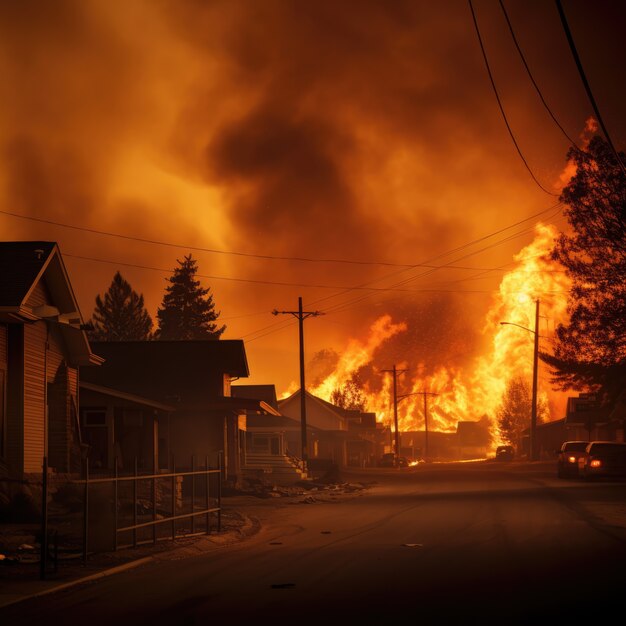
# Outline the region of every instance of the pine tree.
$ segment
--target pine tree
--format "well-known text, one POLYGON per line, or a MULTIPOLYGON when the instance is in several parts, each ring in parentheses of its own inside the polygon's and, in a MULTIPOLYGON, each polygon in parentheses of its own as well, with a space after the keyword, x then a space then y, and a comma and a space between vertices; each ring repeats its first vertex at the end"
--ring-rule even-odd
POLYGON ((227 326, 217 327, 216 321, 221 313, 215 311, 215 305, 209 288, 202 288, 199 281, 195 279, 197 271, 197 262, 190 254, 182 260, 177 260, 180 266, 175 268, 172 276, 167 279, 169 283, 166 288, 161 307, 157 310, 158 326, 156 339, 164 340, 219 339, 227 326))
MULTIPOLYGON (((556 328, 553 354, 540 354, 541 358, 552 367, 553 382, 561 389, 593 389, 601 392, 604 402, 612 402, 626 385, 626 176, 616 156, 606 141, 596 135, 585 150, 570 149, 568 157, 576 165, 576 173, 563 191, 560 199, 566 204, 565 214, 572 229, 557 240, 552 257, 565 267, 573 283, 568 302, 569 320, 556 328)), ((625 153, 620 153, 622 162, 626 161, 625 153)))
POLYGON ((152 338, 152 327, 153 323, 151 317, 144 307, 144 300, 143 296, 134 291, 131 286, 121 275, 119 270, 114 276, 111 284, 103 299, 100 295, 96 295, 96 304, 91 323, 93 330, 89 331, 89 339, 96 341, 148 340, 152 338))

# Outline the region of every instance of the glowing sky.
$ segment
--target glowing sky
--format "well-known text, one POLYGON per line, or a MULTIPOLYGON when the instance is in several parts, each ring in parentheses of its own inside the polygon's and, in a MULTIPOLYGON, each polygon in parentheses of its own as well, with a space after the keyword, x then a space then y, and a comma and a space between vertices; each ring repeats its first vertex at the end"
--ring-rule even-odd
MULTIPOLYGON (((193 246, 257 256, 195 252, 203 284, 210 287, 227 330, 223 338, 244 338, 252 375, 248 382, 277 384, 279 393, 297 378, 297 327, 290 318, 272 318, 271 309, 294 310, 301 295, 306 309, 322 309, 326 315, 306 322, 307 355, 327 348, 339 351, 385 313, 409 328, 391 341, 380 358, 380 368, 407 360, 427 369, 462 362, 481 350, 483 320, 503 271, 478 272, 507 265, 532 238, 534 220, 449 256, 437 257, 550 208, 556 201, 534 184, 510 141, 490 86, 466 0, 411 1, 249 0, 245 1, 147 0, 1 1, 0 10, 0 211, 181 246, 177 247, 136 242, 0 214, 2 239, 41 239, 59 242, 85 319, 91 315, 96 294, 105 292, 117 268, 144 297, 153 319, 163 294, 165 272, 135 267, 171 269, 193 246), (464 266, 425 272, 425 268, 301 261, 292 257, 378 262, 464 266), (381 290, 402 280, 405 291, 381 290), (501 245, 491 245, 526 228, 525 232, 501 245), (381 291, 345 291, 365 284, 381 291)), ((557 193, 568 144, 542 107, 519 58, 496 0, 475 0, 474 5, 501 99, 525 157, 542 185, 557 193)), ((548 103, 570 136, 579 137, 591 112, 552 1, 507 0, 506 6, 527 60, 548 103)), ((586 72, 615 144, 624 147, 624 3, 612 1, 563 0, 586 72)), ((541 216, 561 229, 565 223, 554 210, 541 216)))

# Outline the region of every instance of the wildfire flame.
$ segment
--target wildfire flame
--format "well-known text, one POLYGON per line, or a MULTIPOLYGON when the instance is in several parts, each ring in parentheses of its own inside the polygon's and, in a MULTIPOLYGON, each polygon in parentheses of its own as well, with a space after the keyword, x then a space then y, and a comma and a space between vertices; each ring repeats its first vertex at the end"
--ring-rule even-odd
MULTIPOLYGON (((447 432, 455 431, 458 421, 488 418, 495 447, 499 442, 496 414, 508 381, 519 376, 531 381, 533 365, 535 302, 540 301, 540 324, 538 330, 542 347, 557 324, 565 320, 567 299, 570 281, 561 268, 548 257, 558 231, 551 225, 536 224, 534 240, 515 256, 513 269, 504 275, 486 317, 483 332, 489 339, 487 352, 476 356, 464 369, 441 367, 433 375, 424 375, 424 364, 419 365, 410 385, 410 393, 404 395, 398 406, 398 423, 400 431, 424 429, 424 391, 426 393, 429 429, 447 432), (510 325, 500 325, 504 320, 510 325)), ((343 352, 336 368, 322 383, 309 391, 317 396, 329 401, 334 389, 346 383, 359 369, 373 360, 376 350, 391 337, 407 329, 406 323, 393 323, 388 314, 375 321, 366 341, 351 339, 343 352)), ((392 376, 386 376, 382 388, 373 393, 365 380, 363 392, 367 400, 367 410, 376 412, 378 421, 393 426, 392 376)), ((558 403, 562 401, 550 388, 549 382, 539 377, 538 395, 546 401, 552 413, 560 410, 558 403)))

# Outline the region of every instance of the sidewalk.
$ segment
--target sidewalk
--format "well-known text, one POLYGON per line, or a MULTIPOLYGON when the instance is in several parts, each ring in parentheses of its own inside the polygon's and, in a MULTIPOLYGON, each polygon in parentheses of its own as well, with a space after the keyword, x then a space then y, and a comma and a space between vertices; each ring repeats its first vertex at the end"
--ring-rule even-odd
POLYGON ((158 541, 156 545, 151 543, 116 551, 90 555, 85 564, 79 554, 70 558, 60 558, 58 571, 54 574, 51 563, 45 580, 40 580, 39 546, 35 544, 34 537, 38 531, 38 526, 22 524, 0 525, 0 552, 7 557, 0 564, 0 608, 34 597, 58 591, 69 587, 162 560, 181 559, 205 554, 250 539, 262 529, 257 514, 261 510, 277 509, 290 504, 310 504, 333 501, 357 494, 366 485, 347 483, 322 485, 318 483, 302 488, 260 488, 253 492, 235 492, 223 498, 222 531, 218 534, 214 526, 211 534, 158 541), (19 560, 11 558, 18 556, 19 560))
MULTIPOLYGON (((210 552, 224 546, 243 541, 257 533, 260 527, 256 520, 239 511, 231 510, 227 504, 222 515, 222 533, 213 528, 212 534, 158 541, 156 545, 151 543, 140 545, 136 548, 127 548, 116 551, 90 555, 85 564, 79 554, 59 559, 58 572, 54 572, 50 562, 45 581, 40 579, 40 568, 38 545, 30 544, 21 544, 25 548, 12 550, 4 561, 0 561, 0 608, 33 597, 53 592, 78 584, 144 565, 165 558, 184 558, 210 552), (16 561, 12 559, 16 554, 20 554, 20 560, 16 561)), ((14 537, 18 540, 24 537, 23 530, 5 527, 0 537, 4 540, 5 550, 7 545, 7 534, 15 531, 14 537)))

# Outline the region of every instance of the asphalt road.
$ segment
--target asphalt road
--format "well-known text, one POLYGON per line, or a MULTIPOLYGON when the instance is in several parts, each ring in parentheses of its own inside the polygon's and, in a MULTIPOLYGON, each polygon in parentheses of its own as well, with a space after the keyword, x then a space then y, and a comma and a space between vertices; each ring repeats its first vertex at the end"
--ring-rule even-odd
POLYGON ((158 624, 193 626, 213 623, 319 625, 404 624, 448 625, 463 624, 579 624, 586 619, 605 624, 615 612, 623 616, 626 573, 626 533, 594 515, 591 504, 625 501, 626 483, 581 484, 570 481, 543 481, 522 465, 464 465, 419 467, 415 472, 394 472, 368 477, 377 483, 354 498, 335 502, 272 507, 260 503, 255 513, 262 519, 263 531, 248 541, 201 556, 162 561, 75 588, 0 609, 1 625, 59 624, 84 626, 158 624))

